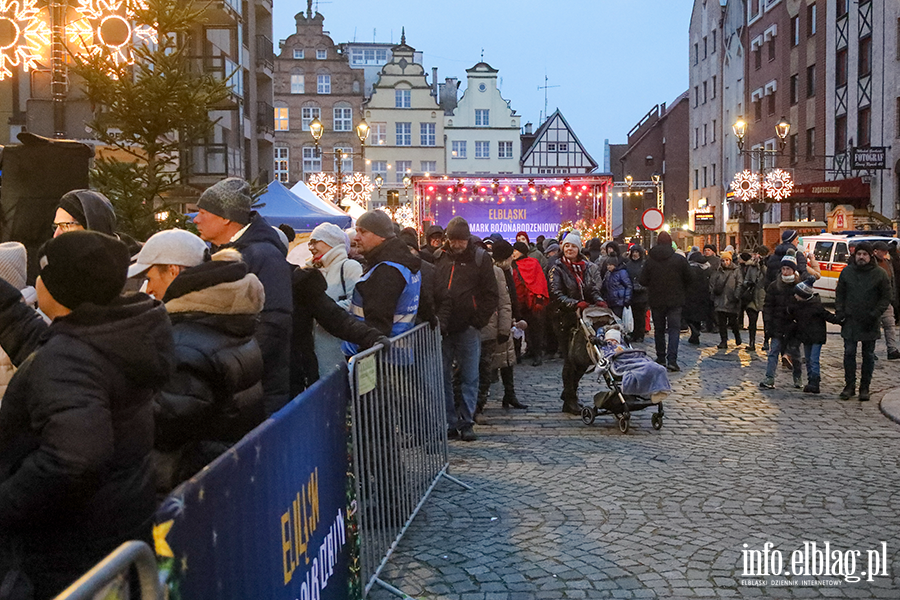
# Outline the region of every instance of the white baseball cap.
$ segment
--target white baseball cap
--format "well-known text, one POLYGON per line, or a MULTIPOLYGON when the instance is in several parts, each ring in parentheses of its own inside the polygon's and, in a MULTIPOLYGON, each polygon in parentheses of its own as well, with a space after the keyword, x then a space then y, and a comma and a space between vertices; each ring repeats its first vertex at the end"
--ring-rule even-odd
POLYGON ((156 233, 150 237, 135 258, 135 262, 129 267, 128 278, 145 273, 152 265, 174 265, 186 267, 193 267, 202 263, 208 251, 206 244, 201 238, 187 231, 178 229, 172 229, 156 233))

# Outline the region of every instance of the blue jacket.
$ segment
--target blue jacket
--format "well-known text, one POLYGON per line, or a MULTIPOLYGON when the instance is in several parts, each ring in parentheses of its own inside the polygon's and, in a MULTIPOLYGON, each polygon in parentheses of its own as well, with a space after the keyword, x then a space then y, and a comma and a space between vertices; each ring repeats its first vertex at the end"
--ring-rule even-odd
POLYGON ((625 263, 620 263, 615 270, 607 274, 602 284, 602 296, 610 307, 622 307, 630 304, 632 298, 633 286, 629 275, 625 263))

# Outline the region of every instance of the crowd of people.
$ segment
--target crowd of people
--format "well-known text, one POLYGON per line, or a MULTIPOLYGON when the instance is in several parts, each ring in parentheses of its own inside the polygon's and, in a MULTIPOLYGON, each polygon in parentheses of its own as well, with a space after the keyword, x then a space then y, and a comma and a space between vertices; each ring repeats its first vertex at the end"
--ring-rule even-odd
POLYGON ((37 277, 30 286, 26 248, 14 241, 0 245, 0 437, 0 586, 14 597, 52 598, 127 538, 149 540, 157 500, 189 478, 318 379, 340 367, 353 354, 427 323, 441 333, 448 437, 473 442, 494 382, 501 381, 503 409, 527 409, 516 394, 515 368, 559 356, 563 359, 559 394, 562 412, 581 414, 577 387, 587 368, 576 334, 580 310, 600 305, 631 324, 630 344, 644 343, 648 310, 653 322, 656 362, 676 372, 681 331, 689 330, 688 344, 700 344, 702 332, 718 332, 720 349, 741 343, 745 315, 749 350, 754 351, 762 312, 762 349, 769 354, 762 388, 773 388, 779 359, 791 366, 794 387, 802 387, 800 347, 808 369, 805 392, 818 393, 826 322, 841 324, 844 343, 845 399, 855 395, 857 347, 863 345, 859 400, 868 400, 876 341, 884 330, 891 361, 900 357, 896 339, 898 256, 895 245, 859 243, 839 280, 834 314, 825 309, 812 287, 819 270, 813 257, 797 250, 797 232, 787 231, 771 256, 765 247, 737 253, 710 245, 683 253, 663 231, 648 253, 640 244, 593 239, 584 244, 579 231, 565 231, 555 240, 519 232, 512 244, 497 233, 480 240, 460 216, 426 230, 423 244, 414 228, 402 229, 380 209, 363 213, 350 233, 328 223, 317 226, 308 239, 309 260, 298 266, 287 261, 294 230, 273 226, 255 212, 248 182, 230 177, 202 192, 194 222, 197 233, 181 230, 160 231, 140 245, 116 232, 116 213, 106 197, 86 189, 63 196, 53 222, 53 237, 36 253, 37 277))

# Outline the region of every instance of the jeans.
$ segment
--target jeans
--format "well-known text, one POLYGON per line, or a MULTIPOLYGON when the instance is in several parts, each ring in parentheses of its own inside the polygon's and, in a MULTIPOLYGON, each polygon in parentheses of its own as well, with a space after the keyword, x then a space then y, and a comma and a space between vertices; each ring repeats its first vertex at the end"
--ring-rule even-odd
POLYGON ((898 347, 895 320, 894 309, 890 304, 882 315, 880 320, 881 326, 884 331, 884 337, 888 352, 891 353, 898 351, 898 347))
POLYGON ((844 353, 843 362, 845 378, 845 385, 855 387, 856 382, 857 350, 857 344, 862 343, 862 370, 860 384, 860 388, 868 388, 870 384, 874 370, 875 362, 875 340, 870 340, 859 342, 844 339, 844 353))
POLYGON ((791 358, 792 364, 792 373, 794 377, 799 377, 802 373, 799 352, 799 345, 791 340, 787 340, 782 336, 775 336, 771 337, 767 360, 766 378, 775 379, 777 367, 782 349, 791 358))
POLYGON ((814 344, 804 343, 803 348, 807 366, 807 377, 809 383, 820 383, 820 355, 823 344, 814 344))
POLYGON ((446 412, 448 428, 460 429, 472 426, 477 403, 479 379, 479 367, 481 351, 481 332, 470 326, 464 330, 444 336, 442 342, 446 412), (457 408, 453 391, 453 366, 454 360, 458 366, 462 401, 457 408))
POLYGON ((677 362, 681 320, 682 306, 677 307, 651 308, 653 322, 656 353, 658 362, 666 361, 669 365, 677 362), (668 350, 666 344, 668 336, 668 350))

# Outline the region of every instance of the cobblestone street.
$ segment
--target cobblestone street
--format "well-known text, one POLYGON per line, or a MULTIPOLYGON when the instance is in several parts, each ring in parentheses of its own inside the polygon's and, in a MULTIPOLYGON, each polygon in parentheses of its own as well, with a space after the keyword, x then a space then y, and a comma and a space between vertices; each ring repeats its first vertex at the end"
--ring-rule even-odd
MULTIPOLYGON (((451 442, 451 473, 475 488, 468 492, 446 480, 440 481, 380 577, 418 599, 509 600, 572 598, 826 597, 833 598, 900 598, 900 495, 898 489, 900 426, 880 413, 881 396, 900 385, 898 362, 887 362, 881 341, 870 403, 837 399, 843 385, 840 336, 832 332, 822 354, 822 393, 816 396, 793 389, 789 371, 779 368, 775 390, 763 391, 756 386, 764 374, 765 356, 742 349, 717 350, 718 335, 704 334, 700 347, 689 346, 683 335, 679 359, 683 372, 671 374, 674 393, 665 403, 666 417, 662 431, 652 430, 649 410, 633 413, 631 430, 622 435, 611 417, 599 417, 591 427, 560 411, 560 359, 546 361, 541 368, 523 364, 516 368, 517 392, 528 411, 504 411, 494 396, 486 409, 488 424, 477 427, 477 443, 451 442), (842 577, 744 577, 743 549, 762 550, 766 541, 782 553, 784 569, 791 568, 791 553, 807 542, 861 552, 853 569, 856 576, 869 569, 867 550, 880 550, 886 541, 888 575, 850 583, 842 577)), ((583 404, 603 387, 593 375, 586 375, 579 390, 583 404)), ((385 600, 394 596, 376 587, 368 597, 385 600)), ((652 352, 652 337, 638 347, 652 352)))

